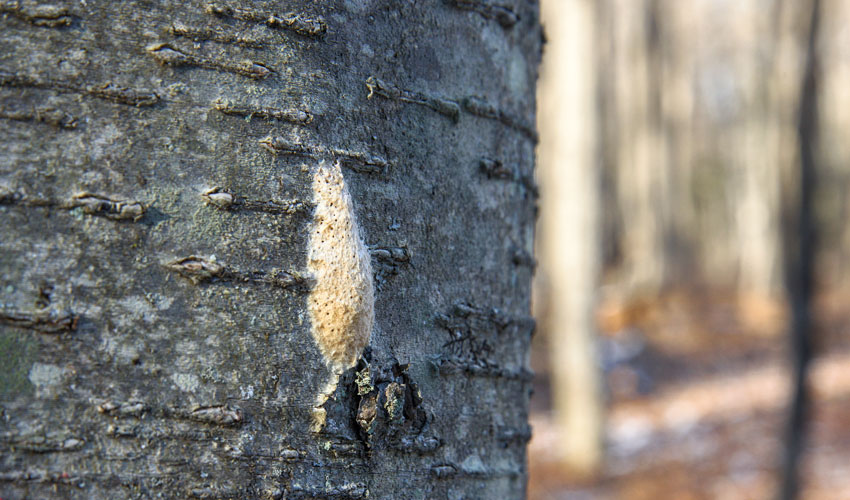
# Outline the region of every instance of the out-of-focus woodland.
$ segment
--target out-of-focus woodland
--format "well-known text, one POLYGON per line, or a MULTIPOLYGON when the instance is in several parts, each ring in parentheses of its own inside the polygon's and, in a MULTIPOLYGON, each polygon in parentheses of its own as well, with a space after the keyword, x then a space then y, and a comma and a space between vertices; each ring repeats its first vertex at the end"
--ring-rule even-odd
POLYGON ((539 87, 539 182, 541 195, 537 248, 538 266, 535 305, 539 326, 531 361, 538 375, 533 400, 529 495, 530 499, 774 499, 780 489, 793 371, 787 284, 801 234, 798 228, 802 161, 814 169, 813 213, 815 241, 813 357, 808 373, 812 401, 806 413, 798 499, 850 499, 850 347, 844 327, 850 317, 850 234, 848 192, 850 188, 850 2, 840 0, 542 0, 542 19, 547 37, 539 87))

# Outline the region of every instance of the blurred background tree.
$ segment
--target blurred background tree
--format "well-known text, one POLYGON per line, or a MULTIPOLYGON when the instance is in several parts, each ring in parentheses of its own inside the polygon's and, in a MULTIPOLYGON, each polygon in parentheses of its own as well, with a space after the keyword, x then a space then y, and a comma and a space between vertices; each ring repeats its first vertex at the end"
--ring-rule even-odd
POLYGON ((538 110, 541 136, 538 148, 540 167, 538 174, 542 198, 538 252, 542 265, 537 276, 545 278, 545 294, 551 298, 543 318, 543 327, 551 336, 551 372, 555 389, 553 399, 563 433, 561 457, 568 468, 581 475, 595 475, 602 461, 603 411, 599 376, 596 362, 594 313, 600 265, 598 206, 600 201, 597 153, 597 118, 594 107, 595 83, 593 50, 594 8, 591 0, 562 2, 557 0, 542 3, 542 16, 550 21, 545 56, 548 62, 539 87, 539 99, 547 104, 538 110))
MULTIPOLYGON (((784 259, 795 256, 784 224, 799 208, 801 149, 807 142, 818 180, 811 207, 820 234, 814 274, 817 321, 813 352, 833 363, 815 362, 815 398, 838 393, 847 344, 842 333, 850 304, 845 301, 850 245, 846 191, 850 188, 850 57, 849 3, 837 0, 820 1, 821 27, 811 38, 813 1, 779 0, 543 0, 542 17, 547 36, 540 84, 539 147, 541 204, 535 305, 542 330, 533 362, 539 373, 537 408, 554 410, 550 426, 560 428, 555 462, 582 476, 595 472, 605 482, 622 460, 638 458, 618 446, 655 433, 657 428, 683 422, 703 424, 709 413, 717 420, 761 419, 773 440, 782 438, 781 422, 792 391, 786 336, 791 318, 784 286, 788 278, 784 259), (817 82, 817 99, 806 100, 803 84, 809 77, 817 82), (652 406, 639 427, 634 402, 652 406), (658 402, 675 392, 681 405, 669 408, 658 402), (807 74, 810 48, 819 58, 807 74), (606 464, 602 459, 606 449, 618 453, 606 464), (698 385, 707 402, 694 397, 698 385)), ((776 440, 758 458, 759 494, 730 487, 720 498, 761 498, 765 490, 774 493, 782 449, 776 440)), ((555 440, 539 419, 532 445, 532 498, 536 498, 534 482, 535 447, 555 440)), ((739 444, 711 456, 726 464, 739 444)), ((803 498, 815 498, 818 485, 804 482, 803 498)), ((627 489, 615 498, 644 498, 627 489)), ((694 498, 719 498, 716 492, 694 493, 694 498)), ((710 444, 721 450, 725 443, 716 434, 710 444)), ((850 498, 850 483, 846 492, 823 498, 850 498)), ((667 488, 674 474, 666 468, 667 488)))

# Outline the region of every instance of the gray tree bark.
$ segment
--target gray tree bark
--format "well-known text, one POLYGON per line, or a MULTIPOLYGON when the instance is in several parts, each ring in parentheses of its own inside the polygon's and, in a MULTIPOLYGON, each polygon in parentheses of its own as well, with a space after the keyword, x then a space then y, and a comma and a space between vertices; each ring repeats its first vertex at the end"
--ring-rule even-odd
POLYGON ((0 2, 0 493, 1 498, 186 498, 524 498, 529 380, 526 357, 534 322, 528 317, 536 191, 533 181, 535 80, 541 44, 536 3, 474 0, 199 2, 86 0, 53 4, 9 1, 0 2), (319 314, 333 310, 336 319, 318 321, 319 314), (370 280, 356 281, 371 268, 370 280))

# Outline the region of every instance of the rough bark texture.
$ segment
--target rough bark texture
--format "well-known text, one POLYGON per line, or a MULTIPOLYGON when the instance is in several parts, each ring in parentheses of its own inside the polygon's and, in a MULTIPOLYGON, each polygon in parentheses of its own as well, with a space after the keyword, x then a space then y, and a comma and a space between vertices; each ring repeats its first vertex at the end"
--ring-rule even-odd
POLYGON ((0 490, 2 498, 524 498, 529 382, 525 356, 534 322, 528 318, 534 200, 534 87, 541 42, 536 3, 474 0, 289 2, 86 1, 46 4, 3 1, 0 5, 0 397, 0 490), (313 282, 306 262, 314 202, 311 183, 317 164, 340 162, 375 275, 375 325, 361 361, 343 374, 326 400, 320 394, 336 379, 313 339, 307 302, 313 282))

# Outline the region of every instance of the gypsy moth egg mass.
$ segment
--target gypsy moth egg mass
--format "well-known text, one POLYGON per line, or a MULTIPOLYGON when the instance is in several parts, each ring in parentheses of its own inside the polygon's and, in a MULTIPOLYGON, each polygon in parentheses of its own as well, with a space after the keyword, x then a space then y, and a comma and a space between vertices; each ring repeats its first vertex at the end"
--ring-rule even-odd
POLYGON ((308 251, 308 268, 316 281, 308 299, 308 308, 311 318, 313 336, 326 362, 336 371, 341 371, 354 365, 369 341, 374 318, 374 294, 369 253, 362 240, 350 197, 339 164, 319 163, 313 175, 313 184, 315 211, 308 251))

